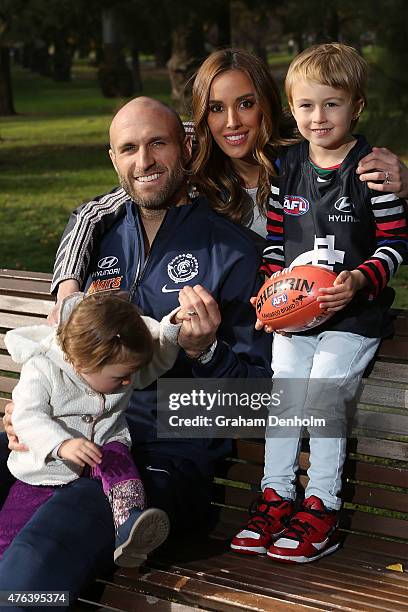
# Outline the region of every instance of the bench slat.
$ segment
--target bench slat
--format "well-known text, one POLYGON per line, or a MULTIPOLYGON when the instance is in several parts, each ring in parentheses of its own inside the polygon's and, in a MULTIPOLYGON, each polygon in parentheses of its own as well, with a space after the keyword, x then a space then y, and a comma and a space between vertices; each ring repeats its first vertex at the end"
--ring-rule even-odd
MULTIPOLYGON (((359 400, 359 404, 366 404, 378 406, 391 407, 403 409, 407 409, 408 405, 408 390, 403 388, 399 388, 395 386, 381 386, 369 383, 370 384, 365 384, 359 400)), ((402 432, 405 430, 399 430, 402 432)))
MULTIPOLYGON (((156 598, 152 598, 152 596, 137 592, 128 588, 113 584, 106 584, 102 594, 99 600, 95 605, 98 610, 123 610, 123 612, 191 612, 191 607, 180 603, 156 598)), ((79 598, 79 601, 85 602, 90 600, 85 598, 79 598)), ((195 608, 199 611, 203 608, 195 608)))
POLYGON ((20 270, 0 269, 0 278, 15 278, 21 280, 41 280, 50 283, 52 278, 52 274, 43 272, 31 271, 20 270))
MULTIPOLYGON (((243 558, 231 552, 213 557, 207 555, 198 561, 172 562, 172 568, 176 572, 193 576, 198 574, 208 583, 221 585, 220 587, 233 587, 270 595, 278 594, 285 598, 297 596, 304 605, 320 606, 326 610, 388 610, 405 610, 407 603, 407 580, 399 580, 383 570, 381 574, 367 566, 362 567, 347 560, 342 562, 342 550, 334 556, 323 559, 317 564, 309 564, 299 567, 278 563, 266 558, 243 558)), ((160 560, 154 564, 160 567, 160 560)))
POLYGON ((17 379, 3 376, 0 376, 0 395, 5 392, 7 393, 11 393, 18 381, 17 379))
POLYGON ((21 369, 22 365, 20 364, 15 363, 9 355, 6 355, 0 354, 0 370, 17 373, 21 372, 21 369))
POLYGON ((382 359, 391 361, 392 362, 401 362, 406 363, 408 359, 408 341, 401 339, 387 339, 382 341, 378 352, 378 356, 382 359))
POLYGON ((251 610, 255 611, 264 610, 273 610, 277 612, 285 612, 289 610, 297 610, 303 612, 322 609, 322 607, 304 606, 301 596, 288 596, 293 601, 283 601, 271 592, 267 595, 259 593, 251 593, 241 588, 232 587, 222 584, 222 588, 217 584, 210 583, 208 579, 200 580, 197 574, 193 576, 187 576, 178 567, 178 573, 172 573, 161 570, 154 570, 138 576, 127 573, 117 573, 115 577, 115 583, 126 585, 133 584, 145 592, 157 594, 161 597, 165 596, 176 597, 180 601, 189 605, 200 605, 205 607, 210 605, 210 609, 230 612, 234 610, 251 610))
POLYGON ((0 310, 17 314, 23 314, 47 316, 52 310, 54 303, 48 300, 38 299, 35 300, 27 298, 21 297, 0 295, 0 310))
POLYGON ((55 299, 50 294, 50 285, 48 282, 41 280, 29 280, 1 277, 0 280, 0 290, 3 295, 12 295, 29 298, 41 298, 41 299, 53 301, 55 299))
MULTIPOLYGON (((364 481, 375 484, 380 484, 406 488, 408 487, 407 473, 405 468, 391 467, 369 463, 352 459, 348 459, 345 464, 344 471, 345 476, 354 480, 364 481)), ((225 463, 217 474, 220 477, 228 480, 250 484, 258 489, 263 472, 263 466, 258 464, 242 463, 238 463, 234 461, 230 461, 225 463)), ((306 471, 309 466, 309 457, 308 453, 302 452, 299 457, 299 463, 301 470, 306 471)))
POLYGON ((6 313, 0 311, 0 328, 3 328, 7 330, 25 326, 38 325, 46 324, 46 320, 45 317, 39 317, 6 313))
POLYGON ((374 365, 368 377, 368 381, 374 381, 381 380, 389 382, 394 382, 399 385, 404 384, 408 384, 408 365, 404 364, 400 364, 383 362, 377 361, 374 365))
MULTIPOLYGON (((382 458, 404 461, 408 461, 408 443, 391 440, 383 440, 376 438, 360 438, 356 441, 352 440, 355 445, 353 452, 363 455, 382 458)), ((264 451, 263 446, 258 443, 260 441, 236 440, 237 457, 241 460, 263 464, 264 456, 264 451)))

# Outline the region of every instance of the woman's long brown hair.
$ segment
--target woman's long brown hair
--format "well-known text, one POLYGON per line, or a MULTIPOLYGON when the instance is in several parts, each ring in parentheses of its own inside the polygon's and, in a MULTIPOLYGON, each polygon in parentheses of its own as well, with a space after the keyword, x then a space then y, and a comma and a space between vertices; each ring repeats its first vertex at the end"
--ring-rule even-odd
POLYGON ((254 160, 259 164, 260 170, 257 197, 257 204, 261 212, 266 215, 271 179, 276 173, 274 162, 278 155, 279 146, 294 143, 291 138, 292 132, 288 119, 284 116, 279 89, 268 68, 257 56, 240 49, 224 49, 212 53, 203 63, 195 76, 192 92, 192 110, 198 147, 192 162, 192 181, 201 193, 207 196, 212 207, 218 212, 237 222, 244 222, 251 208, 251 202, 244 188, 243 181, 234 168, 229 157, 223 153, 214 140, 210 131, 207 120, 209 109, 209 97, 211 85, 214 78, 223 72, 231 70, 239 70, 246 74, 254 86, 257 101, 262 113, 261 125, 253 153, 254 160))

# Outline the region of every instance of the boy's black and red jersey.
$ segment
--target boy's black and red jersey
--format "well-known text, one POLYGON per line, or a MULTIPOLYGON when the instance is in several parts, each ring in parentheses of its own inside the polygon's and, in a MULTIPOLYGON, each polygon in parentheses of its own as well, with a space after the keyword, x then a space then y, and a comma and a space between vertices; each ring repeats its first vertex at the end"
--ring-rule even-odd
POLYGON ((382 337, 390 331, 387 314, 395 293, 386 285, 402 262, 407 260, 408 246, 407 223, 404 204, 395 194, 373 192, 359 178, 355 171, 359 161, 372 150, 363 136, 357 136, 357 141, 338 169, 326 176, 321 176, 309 161, 309 143, 305 141, 283 150, 281 161, 279 189, 273 189, 268 212, 268 243, 264 253, 263 270, 269 275, 284 267, 307 264, 320 265, 339 273, 343 270, 359 269, 367 278, 368 290, 359 292, 348 306, 333 317, 326 325, 316 328, 311 332, 316 333, 324 329, 347 331, 371 337, 382 337))

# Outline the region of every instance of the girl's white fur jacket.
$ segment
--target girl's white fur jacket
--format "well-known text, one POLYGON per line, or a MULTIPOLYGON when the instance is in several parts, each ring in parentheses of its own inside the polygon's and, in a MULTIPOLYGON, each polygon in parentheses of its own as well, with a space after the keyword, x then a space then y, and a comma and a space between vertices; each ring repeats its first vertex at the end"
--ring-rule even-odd
MULTIPOLYGON (((58 485, 65 484, 79 477, 82 470, 79 466, 54 456, 56 450, 64 440, 81 437, 86 437, 99 445, 116 440, 130 446, 131 442, 124 412, 134 388, 144 388, 173 366, 178 352, 177 338, 180 326, 171 324, 170 319, 174 312, 163 318, 161 323, 148 317, 142 317, 154 339, 154 357, 150 364, 133 375, 130 385, 115 393, 104 395, 94 392, 65 359, 63 353, 56 340, 55 329, 44 325, 20 328, 8 332, 5 337, 5 344, 15 362, 23 363, 20 380, 13 392, 14 411, 12 417, 13 425, 19 440, 30 449, 26 452, 11 452, 8 461, 9 470, 17 478, 27 483, 37 485, 58 485)), ((60 320, 66 320, 74 306, 85 297, 77 293, 64 300, 61 307, 60 320)))

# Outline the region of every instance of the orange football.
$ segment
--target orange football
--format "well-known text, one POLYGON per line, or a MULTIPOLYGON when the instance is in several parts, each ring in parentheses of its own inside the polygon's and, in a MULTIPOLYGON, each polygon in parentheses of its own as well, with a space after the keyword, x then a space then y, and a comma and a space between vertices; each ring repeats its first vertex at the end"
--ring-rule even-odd
POLYGON ((320 295, 319 289, 332 286, 337 274, 323 267, 311 265, 302 265, 289 269, 285 269, 269 278, 259 291, 256 302, 256 308, 257 318, 274 329, 290 332, 299 332, 314 328, 329 319, 334 313, 324 313, 315 299, 320 295))

